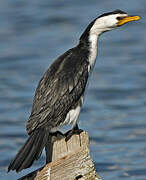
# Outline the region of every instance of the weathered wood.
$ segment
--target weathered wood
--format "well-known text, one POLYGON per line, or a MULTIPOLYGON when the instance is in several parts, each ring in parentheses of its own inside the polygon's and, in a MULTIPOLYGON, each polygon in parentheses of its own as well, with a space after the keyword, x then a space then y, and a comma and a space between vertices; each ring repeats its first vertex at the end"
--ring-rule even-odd
POLYGON ((70 140, 66 142, 64 138, 60 139, 56 141, 55 142, 55 138, 49 139, 48 144, 46 147, 47 160, 46 161, 48 164, 44 167, 37 170, 19 179, 20 180, 101 180, 98 175, 97 175, 91 158, 89 152, 89 140, 88 133, 84 132, 83 132, 79 135, 73 135, 70 139, 70 140))

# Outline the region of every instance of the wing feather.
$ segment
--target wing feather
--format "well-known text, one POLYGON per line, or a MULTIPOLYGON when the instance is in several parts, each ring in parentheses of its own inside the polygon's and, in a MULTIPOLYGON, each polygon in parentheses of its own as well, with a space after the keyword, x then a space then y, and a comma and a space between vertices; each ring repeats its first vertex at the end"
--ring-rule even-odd
POLYGON ((77 55, 76 48, 73 48, 65 53, 56 60, 50 67, 44 75, 40 81, 36 90, 32 108, 32 112, 27 123, 26 129, 29 134, 35 129, 40 127, 46 125, 51 129, 58 125, 58 124, 63 122, 69 110, 70 110, 74 103, 75 103, 79 100, 85 89, 88 77, 88 62, 81 56, 74 56, 75 52, 77 55))

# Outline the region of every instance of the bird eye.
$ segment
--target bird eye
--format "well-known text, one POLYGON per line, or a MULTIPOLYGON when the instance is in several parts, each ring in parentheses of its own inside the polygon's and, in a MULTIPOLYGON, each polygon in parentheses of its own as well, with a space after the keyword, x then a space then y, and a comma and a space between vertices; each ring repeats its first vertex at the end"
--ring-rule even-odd
POLYGON ((124 17, 118 17, 115 19, 120 20, 124 19, 124 17))

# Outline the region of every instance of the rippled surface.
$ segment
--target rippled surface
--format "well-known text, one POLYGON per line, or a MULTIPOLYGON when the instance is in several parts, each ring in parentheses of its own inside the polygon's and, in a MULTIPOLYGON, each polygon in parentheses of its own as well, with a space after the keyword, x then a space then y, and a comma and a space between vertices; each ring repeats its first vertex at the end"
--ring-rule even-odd
POLYGON ((120 1, 111 0, 108 2, 104 0, 100 1, 89 1, 77 0, 71 1, 59 0, 34 0, 30 1, 26 0, 6 0, 0 3, 0 179, 5 180, 9 179, 14 180, 31 171, 43 165, 45 161, 44 155, 33 167, 18 174, 14 172, 7 174, 7 166, 27 137, 26 132, 24 127, 30 112, 35 89, 39 80, 47 68, 57 56, 75 45, 80 35, 91 20, 102 13, 116 9, 120 9, 143 17, 140 22, 134 22, 119 29, 105 34, 101 38, 99 44, 99 54, 91 80, 86 94, 86 98, 82 112, 80 116, 80 127, 89 132, 91 143, 91 154, 98 172, 100 176, 106 180, 130 180, 146 180, 146 79, 146 54, 145 50, 146 44, 146 23, 144 19, 146 15, 145 9, 146 5, 146 0, 137 1, 137 0, 120 1))

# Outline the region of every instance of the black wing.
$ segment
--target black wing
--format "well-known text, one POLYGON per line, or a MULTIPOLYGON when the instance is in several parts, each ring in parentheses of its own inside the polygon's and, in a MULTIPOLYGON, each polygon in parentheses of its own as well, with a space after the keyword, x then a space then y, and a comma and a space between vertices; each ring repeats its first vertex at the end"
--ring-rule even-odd
POLYGON ((80 51, 76 48, 71 49, 58 58, 50 67, 44 75, 40 81, 36 90, 32 108, 32 112, 30 116, 26 127, 29 134, 35 129, 41 127, 46 126, 50 129, 56 127, 65 120, 66 115, 75 103, 79 100, 81 96, 84 92, 88 77, 88 61, 86 60, 88 51, 84 50, 80 51))

